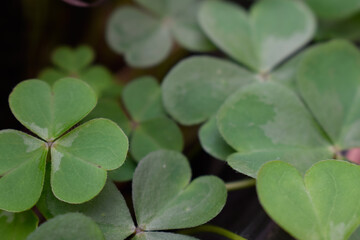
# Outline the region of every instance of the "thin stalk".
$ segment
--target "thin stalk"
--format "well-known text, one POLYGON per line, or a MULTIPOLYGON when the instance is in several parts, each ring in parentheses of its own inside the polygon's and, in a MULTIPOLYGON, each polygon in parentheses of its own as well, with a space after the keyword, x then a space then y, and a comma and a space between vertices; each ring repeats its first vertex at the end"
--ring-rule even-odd
POLYGON ((203 225, 197 227, 179 231, 178 233, 189 235, 193 235, 197 233, 204 232, 214 233, 220 236, 226 237, 227 238, 231 240, 246 240, 246 239, 238 235, 223 228, 217 226, 211 225, 203 225))
POLYGON ((256 184, 256 180, 254 179, 247 179, 238 181, 232 182, 230 182, 225 184, 227 191, 230 191, 242 189, 254 186, 256 184))

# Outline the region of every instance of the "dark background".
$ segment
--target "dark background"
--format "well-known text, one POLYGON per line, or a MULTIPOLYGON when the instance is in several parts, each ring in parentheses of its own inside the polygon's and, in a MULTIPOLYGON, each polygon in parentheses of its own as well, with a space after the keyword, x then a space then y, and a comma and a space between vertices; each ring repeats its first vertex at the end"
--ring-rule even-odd
MULTIPOLYGON (((0 40, 1 52, 0 64, 1 68, 0 103, 0 130, 9 128, 25 130, 11 114, 7 100, 11 91, 16 84, 25 79, 35 78, 41 69, 51 65, 50 60, 51 50, 60 45, 76 46, 80 44, 87 44, 93 47, 96 53, 96 62, 106 66, 117 76, 117 81, 125 83, 137 76, 144 74, 151 74, 161 79, 176 61, 191 54, 175 46, 171 55, 162 65, 149 69, 134 69, 128 68, 121 57, 110 50, 106 43, 104 38, 106 21, 109 15, 115 7, 125 4, 134 4, 126 0, 109 0, 94 8, 81 8, 72 6, 59 0, 12 0, 2 4, 2 10, 0 25, 2 32, 0 40)), ((274 239, 278 240, 291 238, 272 222, 267 216, 259 204, 254 187, 229 193, 228 201, 223 212, 210 223, 221 226, 247 238, 259 240, 266 239, 274 239)), ((191 156, 194 177, 206 174, 214 174, 221 177, 225 181, 229 181, 244 178, 244 176, 234 171, 223 162, 213 159, 201 150, 196 139, 185 151, 185 155, 191 156)), ((226 239, 212 234, 201 234, 200 239, 226 239)), ((129 184, 118 186, 125 195, 129 193, 129 184)), ((242 5, 247 8, 252 1, 241 1, 242 5)), ((196 127, 184 131, 197 131, 196 127)), ((215 55, 222 55, 218 51, 215 55)))

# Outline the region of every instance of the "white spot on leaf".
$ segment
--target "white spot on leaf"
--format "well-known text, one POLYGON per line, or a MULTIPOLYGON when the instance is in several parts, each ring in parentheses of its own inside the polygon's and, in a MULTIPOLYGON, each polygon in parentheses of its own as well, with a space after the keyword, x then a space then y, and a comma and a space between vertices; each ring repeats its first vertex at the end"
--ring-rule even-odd
POLYGON ((53 173, 57 172, 60 168, 61 160, 63 156, 63 154, 59 152, 54 149, 53 148, 52 155, 52 167, 53 173))

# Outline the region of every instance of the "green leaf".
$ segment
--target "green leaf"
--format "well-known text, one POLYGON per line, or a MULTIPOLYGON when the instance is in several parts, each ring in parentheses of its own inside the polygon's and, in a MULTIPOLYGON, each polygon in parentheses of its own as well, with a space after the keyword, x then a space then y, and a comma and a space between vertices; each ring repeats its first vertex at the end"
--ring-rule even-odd
POLYGON ((119 168, 108 172, 109 176, 113 181, 122 182, 128 181, 132 180, 133 176, 133 174, 137 165, 135 161, 133 160, 128 156, 125 161, 123 165, 119 168))
POLYGON ((352 15, 356 12, 360 10, 360 2, 357 0, 346 0, 342 1, 334 0, 305 0, 305 1, 312 9, 318 17, 322 19, 333 20, 337 20, 342 19, 348 17, 352 15))
POLYGON ((116 53, 124 54, 127 62, 130 66, 137 67, 149 67, 157 64, 166 58, 170 51, 172 46, 172 42, 169 30, 161 25, 161 20, 137 9, 132 7, 122 7, 113 12, 107 24, 106 38, 109 45, 116 53))
POLYGON ((263 72, 269 71, 290 55, 307 43, 313 36, 315 29, 315 20, 310 10, 300 1, 278 0, 265 0, 254 4, 250 11, 250 16, 238 5, 221 1, 205 1, 199 13, 200 24, 206 33, 213 41, 219 47, 233 58, 243 64, 256 71, 263 72), (291 19, 291 21, 284 21, 284 19, 291 19))
POLYGON ((316 46, 309 50, 300 63, 298 74, 298 84, 300 92, 313 114, 325 130, 335 145, 341 149, 356 147, 360 146, 360 87, 360 52, 354 45, 342 40, 334 40, 334 41, 316 46))
POLYGON ((208 153, 212 156, 218 159, 222 160, 226 160, 226 158, 230 155, 236 151, 228 145, 223 138, 220 133, 217 126, 216 121, 216 117, 212 117, 211 119, 207 121, 204 125, 202 125, 199 131, 199 138, 202 148, 208 153))
POLYGON ((45 140, 52 141, 61 135, 84 117, 93 109, 96 104, 96 96, 93 90, 86 84, 82 81, 71 78, 63 78, 55 83, 52 88, 45 82, 38 80, 31 80, 23 81, 15 87, 9 98, 10 107, 15 117, 26 127, 45 140))
POLYGON ((173 68, 166 77, 162 85, 163 99, 163 103, 168 113, 177 121, 185 125, 190 125, 203 122, 216 113, 218 109, 228 96, 244 85, 251 83, 255 81, 255 76, 246 70, 230 62, 211 57, 192 57, 182 61, 173 68))
POLYGON ((136 236, 131 239, 134 240, 197 240, 197 238, 192 237, 183 235, 170 233, 164 232, 143 232, 136 235, 136 236))
POLYGON ((360 227, 358 227, 356 231, 350 236, 349 240, 358 240, 360 237, 360 227))
POLYGON ((38 79, 42 80, 46 82, 50 85, 52 86, 56 81, 62 78, 68 77, 68 74, 65 73, 59 70, 52 68, 47 68, 43 70, 39 73, 38 79))
POLYGON ((97 65, 99 66, 94 66, 87 69, 79 73, 79 78, 89 84, 93 89, 98 96, 102 96, 102 94, 106 89, 110 87, 113 80, 113 78, 109 70, 102 66, 97 65))
POLYGON ((55 65, 61 69, 67 72, 72 73, 78 73, 90 64, 94 59, 94 53, 92 49, 88 46, 83 45, 73 49, 71 48, 66 46, 60 47, 56 49, 52 55, 52 60, 54 64, 55 65))
POLYGON ((98 194, 104 186, 106 180, 107 174, 106 170, 112 170, 121 166, 125 160, 128 148, 128 141, 126 136, 116 123, 106 119, 94 119, 82 125, 63 136, 53 144, 51 151, 51 183, 52 189, 56 197, 66 202, 73 203, 81 203, 89 200, 98 194))
POLYGON ((19 213, 13 213, 0 210, 0 235, 2 239, 7 240, 25 240, 28 235, 35 230, 38 224, 39 220, 33 211, 27 211, 19 213))
POLYGON ((186 158, 179 152, 161 150, 150 154, 140 162, 134 174, 133 181, 133 200, 136 217, 139 227, 144 230, 162 230, 186 228, 200 225, 210 220, 220 212, 226 201, 227 192, 223 182, 219 178, 212 176, 207 176, 199 177, 189 184, 191 176, 191 170, 186 158))
POLYGON ((24 211, 31 208, 36 203, 40 196, 44 180, 47 151, 47 145, 38 139, 21 132, 13 130, 2 130, 0 133, 0 175, 3 175, 0 179, 0 205, 0 209, 3 209, 7 211, 16 212, 24 211))
POLYGON ((134 80, 127 84, 124 89, 122 95, 124 103, 131 116, 135 121, 139 122, 148 120, 159 117, 166 116, 161 102, 161 89, 155 78, 149 76, 145 76, 134 80))
POLYGON ((43 224, 26 239, 29 240, 48 240, 50 235, 52 240, 74 240, 72 239, 81 240, 104 240, 103 234, 99 228, 94 221, 80 213, 68 213, 57 217, 48 221, 43 224))
POLYGON ((122 109, 119 102, 117 100, 113 99, 104 99, 104 98, 99 100, 97 105, 96 106, 83 120, 83 122, 87 122, 89 120, 96 118, 105 118, 109 119, 113 121, 119 125, 126 135, 129 135, 131 131, 131 123, 122 109))
POLYGON ((349 18, 347 18, 341 21, 331 21, 327 22, 327 21, 319 23, 319 28, 315 39, 320 41, 334 38, 341 38, 350 40, 355 41, 360 39, 360 12, 349 18))
POLYGON ((172 1, 166 0, 136 0, 134 1, 146 9, 150 10, 155 15, 162 16, 163 18, 166 14, 168 10, 168 3, 172 1))
POLYGON ((137 162, 151 152, 158 150, 164 149, 171 150, 182 151, 184 145, 183 140, 182 132, 176 124, 175 122, 165 117, 157 118, 140 123, 135 129, 131 136, 130 145, 130 151, 132 155, 137 162))
POLYGON ((229 145, 238 151, 227 159, 229 165, 238 171, 250 176, 255 177, 258 170, 263 163, 273 160, 284 160, 294 165, 303 173, 314 163, 322 159, 331 158, 333 154, 331 150, 331 144, 316 122, 298 97, 289 89, 278 84, 272 83, 263 83, 249 86, 233 94, 223 105, 217 114, 218 126, 221 134, 229 145))
POLYGON ((317 240, 321 239, 342 240, 348 239, 351 234, 360 224, 360 204, 358 200, 360 197, 360 188, 353 186, 359 186, 360 182, 360 167, 344 161, 328 160, 317 163, 307 171, 304 179, 295 168, 286 163, 278 161, 271 162, 264 165, 259 172, 257 182, 257 190, 261 204, 269 215, 281 226, 297 239, 302 240, 317 240))
POLYGON ((42 204, 38 206, 41 212, 48 211, 52 217, 70 212, 79 212, 93 219, 98 224, 104 235, 106 240, 121 240, 126 238, 134 232, 135 227, 128 209, 125 200, 114 184, 112 182, 108 181, 104 188, 100 193, 100 194, 90 201, 83 204, 68 204, 57 199, 52 192, 48 183, 44 187, 44 191, 41 198, 42 204))

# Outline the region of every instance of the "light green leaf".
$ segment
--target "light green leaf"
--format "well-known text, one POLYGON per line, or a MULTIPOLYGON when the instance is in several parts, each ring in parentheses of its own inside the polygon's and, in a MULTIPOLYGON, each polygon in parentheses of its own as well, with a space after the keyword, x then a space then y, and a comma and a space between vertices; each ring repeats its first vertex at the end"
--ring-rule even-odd
POLYGON ((197 240, 197 238, 192 237, 183 235, 170 233, 164 232, 143 232, 136 235, 136 236, 131 239, 134 240, 197 240))
POLYGON ((94 91, 86 84, 83 81, 71 78, 63 78, 55 83, 52 88, 45 82, 38 80, 31 80, 23 81, 15 87, 9 98, 9 102, 11 110, 16 118, 25 126, 33 132, 45 140, 52 141, 61 135, 88 114, 94 108, 97 100, 94 91))
POLYGON ((57 217, 48 221, 43 224, 26 239, 29 240, 48 240, 50 235, 52 240, 90 240, 104 240, 103 234, 95 222, 88 217, 82 214, 78 213, 68 213, 57 217))
POLYGON ((323 19, 332 20, 337 20, 345 18, 350 16, 356 12, 360 10, 360 2, 357 0, 345 0, 341 1, 335 0, 305 0, 305 2, 309 5, 319 18, 323 19))
POLYGON ((236 151, 228 145, 223 138, 220 133, 217 126, 216 121, 216 117, 212 117, 211 119, 207 121, 204 125, 202 125, 199 131, 199 138, 202 148, 208 153, 212 156, 218 159, 222 160, 226 160, 226 158, 230 155, 236 151))
POLYGON ((128 209, 125 200, 114 184, 112 182, 108 181, 104 188, 100 193, 100 194, 90 201, 83 204, 68 204, 57 199, 52 192, 49 184, 44 185, 44 191, 40 200, 42 204, 38 206, 41 212, 48 211, 51 217, 70 212, 80 212, 93 219, 98 224, 104 235, 106 240, 122 240, 134 233, 135 227, 128 209))
POLYGON ((102 66, 98 65, 89 68, 79 73, 79 78, 89 84, 93 89, 98 96, 102 96, 102 94, 106 89, 110 87, 113 80, 113 78, 109 70, 102 66))
POLYGON ((200 123, 206 120, 211 116, 215 114, 218 109, 227 97, 241 87, 255 81, 255 76, 246 70, 230 62, 211 57, 192 57, 182 61, 173 68, 166 77, 162 85, 163 103, 168 113, 176 120, 182 124, 189 125, 200 123))
POLYGON ((137 165, 135 161, 131 158, 128 156, 125 161, 123 165, 119 168, 108 172, 109 176, 113 181, 122 182, 128 181, 132 180, 133 176, 133 174, 137 165))
POLYGON ((38 224, 39 220, 33 211, 27 211, 19 213, 13 213, 0 210, 0 235, 2 239, 7 240, 25 240, 28 235, 35 230, 38 224))
POLYGON ((221 134, 229 145, 238 151, 228 159, 229 164, 238 171, 254 177, 260 166, 267 161, 276 160, 284 160, 294 165, 303 173, 314 163, 322 159, 331 158, 333 154, 331 144, 301 101, 291 90, 278 84, 272 83, 263 83, 249 86, 233 94, 223 105, 217 114, 218 126, 221 134))
POLYGON ((135 121, 139 122, 159 117, 166 116, 161 102, 161 89, 155 78, 149 76, 145 76, 134 80, 127 84, 124 89, 122 95, 124 103, 131 116, 135 121))
POLYGON ((136 67, 149 67, 155 65, 164 60, 171 50, 172 42, 169 30, 161 24, 161 20, 156 18, 133 7, 122 7, 113 12, 107 24, 106 37, 108 43, 113 50, 121 54, 125 54, 125 58, 129 65, 136 67))
POLYGON ((0 133, 0 175, 3 175, 0 179, 0 209, 3 209, 7 211, 16 212, 24 211, 31 208, 36 203, 40 196, 44 180, 47 151, 47 145, 38 139, 24 133, 14 130, 2 130, 0 133))
POLYGON ((307 43, 313 36, 315 29, 315 20, 310 10, 301 1, 277 0, 265 0, 254 4, 249 15, 238 5, 233 4, 221 1, 205 1, 199 13, 200 24, 206 33, 213 41, 219 47, 236 60, 254 70, 260 72, 265 72, 269 71, 290 55, 307 43), (291 21, 284 21, 284 19, 291 19, 291 21))
POLYGON ((60 47, 56 49, 52 55, 52 60, 54 64, 55 65, 61 69, 67 71, 65 72, 74 73, 78 73, 91 63, 94 59, 94 53, 92 49, 88 46, 83 45, 73 49, 71 48, 66 46, 60 47))
POLYGON ((47 68, 43 70, 39 73, 38 79, 42 80, 46 82, 50 85, 52 86, 56 81, 62 78, 68 77, 68 74, 59 70, 52 68, 47 68))
POLYGON ((360 204, 358 200, 360 197, 360 188, 355 187, 360 185, 360 166, 355 165, 344 161, 328 160, 317 163, 307 171, 304 179, 296 169, 287 163, 276 161, 265 164, 259 172, 257 182, 257 190, 261 204, 269 215, 281 226, 297 239, 302 240, 317 240, 321 239, 342 240, 348 239, 351 234, 360 224, 360 204))
POLYGON ((360 81, 360 52, 354 45, 342 40, 336 40, 323 44, 314 47, 305 54, 300 64, 298 74, 298 84, 300 92, 313 114, 325 130, 336 146, 342 149, 357 147, 360 145, 360 81))
POLYGON ((113 99, 104 99, 104 98, 99 100, 97 105, 96 106, 83 120, 83 122, 87 122, 89 120, 96 118, 105 118, 109 119, 113 121, 119 125, 126 135, 129 135, 131 131, 131 123, 122 109, 119 102, 117 100, 113 99))
POLYGON ((182 132, 176 124, 175 122, 165 117, 157 118, 140 123, 135 129, 131 136, 130 145, 130 151, 132 155, 136 161, 140 161, 144 157, 151 152, 158 150, 165 149, 169 150, 182 151, 184 145, 183 140, 182 132))
POLYGON ((112 170, 121 166, 125 160, 128 148, 128 141, 126 136, 116 123, 106 119, 94 119, 73 130, 56 141, 53 145, 51 151, 51 162, 52 166, 51 171, 51 183, 52 189, 56 197, 66 202, 73 203, 81 203, 89 200, 98 194, 104 186, 106 179, 106 170, 112 170))
POLYGON ((218 214, 225 204, 227 192, 223 182, 215 176, 207 176, 199 177, 189 184, 191 176, 191 169, 185 157, 180 152, 160 150, 147 155, 139 164, 134 174, 133 181, 133 200, 136 217, 139 227, 144 230, 161 230, 176 229, 192 227, 203 224, 210 220, 218 214))

